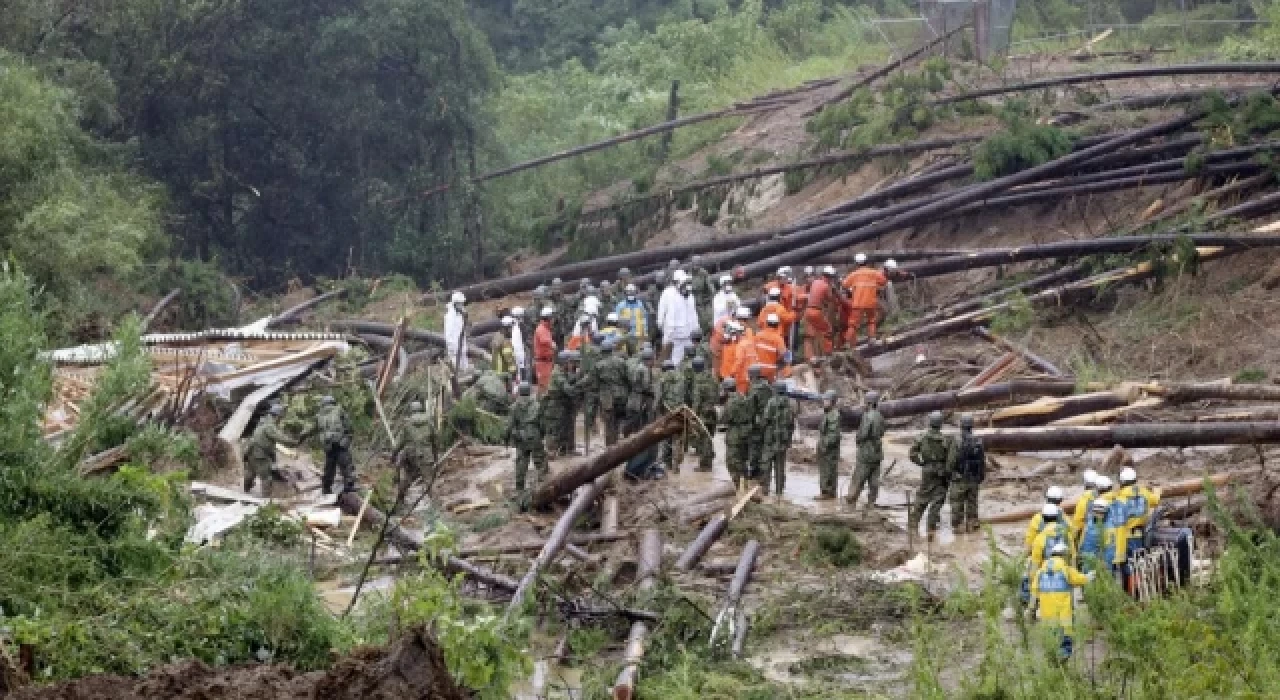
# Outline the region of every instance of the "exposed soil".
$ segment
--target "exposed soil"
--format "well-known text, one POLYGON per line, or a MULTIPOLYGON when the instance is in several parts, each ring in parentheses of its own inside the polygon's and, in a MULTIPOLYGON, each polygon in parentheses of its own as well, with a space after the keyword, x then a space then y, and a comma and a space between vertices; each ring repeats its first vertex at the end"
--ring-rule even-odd
POLYGON ((138 678, 102 675, 46 687, 22 689, 8 696, 14 700, 115 700, 121 698, 140 700, 422 700, 464 700, 470 696, 458 688, 448 673, 441 650, 425 631, 415 630, 388 649, 363 649, 343 658, 326 672, 300 673, 287 666, 269 665, 212 668, 199 661, 184 662, 164 667, 138 678))

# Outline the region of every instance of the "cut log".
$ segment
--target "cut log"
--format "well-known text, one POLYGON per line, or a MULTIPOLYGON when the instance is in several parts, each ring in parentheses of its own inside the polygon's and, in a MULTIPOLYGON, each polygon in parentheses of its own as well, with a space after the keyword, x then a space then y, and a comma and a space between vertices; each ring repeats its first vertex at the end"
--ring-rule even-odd
POLYGON ((1280 422, 1248 422, 1210 423, 1192 423, 1139 423, 1098 426, 1078 426, 989 429, 975 431, 988 451, 997 452, 1056 450, 1100 449, 1117 445, 1127 448, 1161 448, 1243 444, 1280 444, 1280 422))
POLYGON ((267 324, 268 328, 291 324, 298 322, 300 316, 305 312, 314 308, 327 301, 343 297, 348 293, 348 289, 340 288, 315 296, 292 307, 271 318, 267 324))
POLYGON ((1183 403, 1204 400, 1256 401, 1275 402, 1280 401, 1280 386, 1274 386, 1258 384, 1237 384, 1198 383, 1194 384, 1173 384, 1169 385, 1153 384, 1144 385, 1145 389, 1154 395, 1162 396, 1172 403, 1183 403))
MULTIPOLYGON (((631 626, 624 656, 624 667, 616 678, 612 693, 614 700, 630 700, 634 695, 635 685, 639 667, 644 655, 648 628, 644 622, 636 621, 631 626)), ((642 593, 650 591, 656 584, 656 577, 661 568, 662 544, 660 531, 650 529, 643 533, 638 552, 637 574, 638 588, 642 593)))
POLYGON ((553 474, 534 491, 532 501, 535 508, 545 507, 566 496, 579 486, 593 481, 659 442, 675 435, 686 427, 684 413, 673 413, 661 417, 638 432, 597 453, 576 460, 571 464, 553 474))
POLYGON ((933 39, 898 59, 857 80, 820 104, 804 113, 803 117, 809 117, 823 110, 826 106, 846 99, 853 95, 856 91, 891 73, 906 64, 930 51, 935 47, 947 41, 956 34, 966 29, 968 25, 963 25, 951 29, 942 35, 933 39))
MULTIPOLYGON (((926 414, 935 410, 951 410, 1044 396, 1068 396, 1075 392, 1076 384, 1071 380, 1014 380, 972 389, 963 389, 919 395, 905 398, 880 402, 879 409, 882 415, 887 418, 926 414)), ((849 430, 856 428, 862 417, 862 406, 840 406, 842 429, 849 430)), ((813 415, 801 417, 800 424, 805 427, 816 427, 821 416, 813 415)))
MULTIPOLYGON (((1248 477, 1261 473, 1262 469, 1246 469, 1176 482, 1158 489, 1162 499, 1189 495, 1202 492, 1206 479, 1216 487, 1220 487, 1234 480, 1248 477)), ((997 524, 1018 523, 1029 519, 1041 512, 1041 506, 1031 506, 980 518, 983 524, 997 524)), ((1074 511, 1076 501, 1070 500, 1063 503, 1062 509, 1064 514, 1071 515, 1074 511)))
POLYGON ((1005 427, 1020 427, 1041 425, 1066 418, 1127 406, 1138 398, 1138 392, 1118 390, 1057 397, 1042 397, 1032 402, 993 410, 980 421, 986 425, 1005 427))
POLYGON ((994 334, 984 327, 978 327, 973 330, 975 335, 1008 351, 1021 356, 1029 367, 1036 369, 1054 377, 1063 377, 1068 376, 1049 361, 1033 353, 1024 347, 1013 343, 1004 338, 994 334))
POLYGON ((708 523, 680 557, 676 564, 676 570, 684 572, 692 570, 727 528, 728 518, 723 514, 718 514, 708 523))
POLYGON ((1165 400, 1158 398, 1143 398, 1126 405, 1112 409, 1103 410, 1055 420, 1048 422, 1049 426, 1100 425, 1110 423, 1128 414, 1141 411, 1155 409, 1165 404, 1165 400))
POLYGON ((745 619, 745 615, 740 614, 737 608, 753 572, 759 552, 760 546, 758 540, 750 540, 745 546, 728 589, 727 595, 722 614, 733 616, 735 625, 735 635, 731 642, 731 646, 734 650, 734 656, 740 656, 745 638, 745 634, 739 640, 739 633, 745 619))
POLYGON ((609 495, 604 499, 601 510, 600 529, 600 534, 611 534, 616 533, 618 529, 619 513, 619 503, 616 495, 609 495))
MULTIPOLYGON (((515 591, 519 583, 511 578, 473 564, 455 556, 449 556, 444 560, 443 569, 448 573, 455 574, 460 573, 473 580, 493 588, 508 591, 515 591)), ((422 534, 405 529, 393 523, 389 525, 386 534, 387 540, 402 550, 419 551, 423 547, 424 538, 422 534)), ((345 492, 338 497, 338 504, 344 512, 350 515, 356 515, 362 507, 363 501, 355 492, 345 492)), ((388 517, 374 506, 369 506, 362 521, 369 529, 380 529, 388 517)))
POLYGON ((723 513, 727 511, 731 505, 731 501, 721 500, 697 504, 684 508, 681 512, 678 518, 679 524, 686 525, 704 520, 717 513, 723 513))
POLYGON ((984 386, 1007 373, 1018 360, 1018 355, 1012 352, 1007 352, 985 368, 977 375, 968 381, 961 389, 966 390, 984 386))
POLYGON ((535 584, 539 575, 556 557, 568 540, 572 528, 577 520, 602 492, 606 484, 606 480, 602 474, 593 481, 582 486, 555 526, 546 543, 519 583, 506 610, 505 617, 509 619, 520 611, 530 590, 535 584))
MULTIPOLYGON (((331 330, 359 334, 369 334, 393 337, 396 332, 396 325, 356 319, 341 319, 324 322, 325 327, 331 330)), ((419 329, 407 328, 404 332, 404 337, 439 347, 445 347, 445 340, 443 334, 419 329)), ((474 343, 477 339, 473 337, 467 347, 467 356, 488 362, 492 361, 490 353, 478 347, 474 343)))
POLYGON ((1037 90, 1049 87, 1150 77, 1165 77, 1190 75, 1246 74, 1280 73, 1280 63, 1205 63, 1181 65, 1156 66, 1061 76, 971 91, 934 100, 931 104, 937 106, 998 95, 1037 90))

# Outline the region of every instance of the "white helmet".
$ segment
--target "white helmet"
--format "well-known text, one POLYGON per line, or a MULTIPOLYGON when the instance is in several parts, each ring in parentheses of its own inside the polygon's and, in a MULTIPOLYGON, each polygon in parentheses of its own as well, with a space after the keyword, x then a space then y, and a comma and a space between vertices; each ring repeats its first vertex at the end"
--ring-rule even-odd
POLYGON ((1110 491, 1113 486, 1112 480, 1108 477, 1100 474, 1095 481, 1095 485, 1100 494, 1110 491))
POLYGON ((1067 552, 1067 546, 1065 542, 1058 541, 1052 546, 1050 552, 1052 556, 1066 556, 1067 552))
POLYGON ((1135 483, 1137 479, 1136 471, 1130 467, 1126 467, 1119 473, 1119 481, 1121 485, 1129 485, 1135 483))
POLYGON ((1098 475, 1096 471, 1092 469, 1086 469, 1083 474, 1083 481, 1086 488, 1095 487, 1098 475))
POLYGON ((465 296, 459 291, 455 291, 451 297, 451 303, 457 304, 466 302, 465 296))
POLYGON ((674 281, 678 284, 683 282, 688 279, 688 275, 681 269, 677 269, 674 273, 672 277, 674 281))
POLYGON ((514 319, 510 316, 505 316, 501 318, 500 322, 503 327, 511 327, 514 323, 514 319))
POLYGON ((511 316, 517 318, 523 318, 525 311, 524 307, 516 306, 511 311, 511 316))
POLYGON ((718 281, 719 284, 722 288, 732 283, 732 277, 726 274, 725 275, 721 275, 718 281))
POLYGON ((619 315, 615 312, 609 312, 606 317, 606 321, 612 323, 616 323, 619 319, 619 315))
POLYGON ((768 288, 767 295, 770 300, 779 299, 782 291, 780 287, 774 287, 768 288))
POLYGON ((867 259, 867 254, 859 252, 855 256, 855 263, 860 265, 866 263, 867 259))
POLYGON ((888 259, 885 264, 885 268, 890 270, 894 270, 898 268, 898 263, 893 259, 888 259))
POLYGON ((780 323, 780 319, 778 315, 772 313, 767 315, 766 320, 766 324, 770 326, 778 326, 780 323))
POLYGON ((777 276, 781 278, 790 278, 792 274, 792 268, 789 266, 781 266, 777 272, 777 276))
POLYGON ((631 296, 637 294, 638 290, 637 285, 629 283, 625 286, 624 291, 626 295, 631 296))
POLYGON ((813 266, 806 266, 804 269, 804 274, 807 276, 812 277, 815 271, 813 266))
POLYGON ((554 314, 554 309, 550 306, 544 306, 540 313, 541 318, 551 318, 554 314))
POLYGON ((836 276, 836 271, 834 267, 829 265, 823 267, 822 271, 823 275, 832 276, 836 276))
POLYGON ((1059 504, 1065 499, 1065 494, 1062 488, 1058 486, 1050 486, 1046 492, 1046 501, 1051 504, 1059 504))
POLYGON ((1058 505, 1052 503, 1048 503, 1043 506, 1041 513, 1043 519, 1057 519, 1061 514, 1061 510, 1058 505))
POLYGON ((751 311, 748 307, 744 306, 739 306, 736 311, 736 318, 743 320, 749 320, 751 317, 751 311))
POLYGON ((725 324, 725 330, 727 334, 734 335, 741 333, 744 330, 743 325, 735 321, 730 321, 725 324))

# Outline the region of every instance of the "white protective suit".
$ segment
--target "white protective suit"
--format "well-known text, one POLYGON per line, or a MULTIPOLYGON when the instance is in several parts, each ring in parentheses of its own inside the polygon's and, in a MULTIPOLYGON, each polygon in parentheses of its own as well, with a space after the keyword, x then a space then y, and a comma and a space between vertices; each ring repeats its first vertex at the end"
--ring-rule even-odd
POLYGON ((691 294, 686 297, 677 292, 674 298, 669 303, 666 316, 662 325, 664 345, 671 345, 670 359, 678 365, 682 360, 686 351, 691 345, 691 339, 692 331, 698 327, 698 318, 695 297, 691 294))
POLYGON ((455 304, 451 303, 444 317, 444 332, 447 361, 451 364, 458 363, 457 370, 461 372, 470 368, 469 359, 464 348, 460 354, 458 349, 465 346, 465 320, 463 314, 459 312, 455 304))
POLYGON ((737 307, 741 305, 741 300, 732 289, 725 291, 723 290, 718 292, 713 299, 713 326, 723 318, 732 314, 737 307))
POLYGON ((516 363, 521 375, 520 380, 522 381, 528 376, 528 368, 526 364, 526 357, 524 341, 522 335, 522 331, 519 323, 515 323, 512 328, 511 342, 516 363))

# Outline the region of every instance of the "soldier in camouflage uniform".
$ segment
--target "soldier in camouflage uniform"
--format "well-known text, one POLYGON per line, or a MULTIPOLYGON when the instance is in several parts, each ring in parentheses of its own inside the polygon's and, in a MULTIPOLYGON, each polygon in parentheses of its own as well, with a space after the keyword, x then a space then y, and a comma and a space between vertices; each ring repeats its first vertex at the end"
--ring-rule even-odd
POLYGON ((749 457, 750 435, 755 429, 755 420, 746 396, 736 392, 736 382, 732 377, 723 379, 720 390, 728 398, 721 413, 721 424, 725 427, 726 439, 726 466, 735 486, 742 479, 747 477, 746 469, 749 457))
POLYGON ((748 368, 748 375, 750 382, 746 397, 753 421, 753 428, 749 437, 748 478, 761 479, 765 430, 765 414, 768 403, 773 397, 772 385, 762 377, 760 365, 754 365, 748 368))
POLYGON ((691 363, 693 374, 692 382, 688 387, 690 404, 693 411, 706 428, 707 433, 694 428, 691 442, 699 457, 699 464, 695 471, 712 472, 714 456, 714 444, 710 433, 715 432, 717 421, 716 410, 720 392, 720 385, 713 375, 707 371, 705 361, 700 357, 694 357, 691 363))
POLYGON ((531 385, 523 381, 519 387, 519 395, 512 407, 505 444, 514 446, 516 450, 514 467, 515 471, 515 487, 522 510, 527 508, 526 480, 529 463, 532 459, 537 475, 538 482, 548 473, 548 464, 543 442, 541 408, 538 400, 531 395, 531 385))
POLYGON ((660 348, 662 344, 662 330, 656 322, 658 304, 667 275, 665 271, 659 270, 653 273, 654 277, 645 293, 646 316, 650 321, 648 325, 649 335, 649 342, 656 348, 660 348))
POLYGON ((883 458, 882 440, 886 430, 885 420, 878 409, 879 392, 871 391, 866 394, 864 407, 856 437, 856 466, 847 501, 851 506, 855 505, 864 487, 868 493, 866 508, 869 513, 877 501, 881 466, 883 458))
POLYGON ((694 328, 691 332, 690 338, 691 342, 691 347, 685 351, 685 359, 696 357, 702 358, 708 372, 714 366, 709 343, 705 340, 703 331, 699 328, 694 328))
POLYGON ((656 383, 653 373, 654 350, 646 344, 636 356, 627 361, 630 391, 628 396, 625 422, 623 432, 624 436, 629 436, 640 430, 653 419, 656 383))
POLYGON ((603 347, 604 356, 596 365, 596 381, 605 427, 605 442, 608 447, 616 443, 619 436, 621 421, 625 418, 627 398, 630 388, 625 361, 617 351, 617 344, 611 340, 606 340, 603 347))
POLYGON ((353 491, 356 487, 354 466, 350 452, 353 433, 349 418, 345 412, 332 396, 324 396, 321 402, 321 407, 316 416, 317 428, 325 453, 325 462, 322 480, 322 494, 331 494, 336 472, 340 471, 344 481, 344 491, 353 491))
POLYGON ((767 402, 764 421, 763 467, 760 474, 760 481, 763 494, 768 495, 770 487, 770 476, 772 473, 776 486, 776 494, 780 497, 784 492, 786 476, 786 456, 792 441, 795 425, 795 410, 792 400, 787 394, 788 388, 785 382, 776 382, 773 386, 775 395, 767 402))
POLYGON ((407 488, 416 480, 422 477, 428 484, 433 481, 436 462, 438 458, 438 440, 434 423, 424 411, 422 403, 415 401, 409 405, 410 414, 401 428, 395 455, 392 462, 397 461, 403 466, 404 476, 403 487, 407 488))
MULTIPOLYGON (((659 382, 657 399, 660 413, 665 416, 675 412, 688 405, 688 391, 684 374, 676 368, 675 363, 667 359, 662 366, 663 371, 659 382)), ((673 437, 662 442, 660 461, 670 472, 679 473, 685 450, 684 439, 673 437)))
POLYGON ((509 385, 510 375, 497 373, 490 370, 485 370, 480 375, 475 384, 466 392, 475 398, 476 404, 480 409, 498 416, 506 416, 509 411, 512 401, 509 385))
POLYGON ((596 333, 591 335, 590 342, 582 344, 579 351, 580 355, 579 371, 576 383, 579 390, 577 405, 584 415, 584 440, 589 448, 591 436, 597 434, 597 418, 600 414, 601 410, 598 381, 596 368, 602 357, 602 345, 605 337, 601 334, 596 333))
POLYGON ((283 408, 278 404, 272 404, 265 415, 261 417, 250 439, 243 457, 244 467, 243 481, 244 491, 250 493, 256 480, 261 480, 263 497, 271 499, 273 491, 273 478, 272 471, 276 458, 276 443, 294 446, 297 442, 285 435, 276 425, 276 421, 283 412, 283 408))
POLYGON ((914 442, 909 454, 911 461, 921 466, 922 474, 920 485, 908 517, 908 533, 913 536, 917 534, 920 518, 928 510, 927 530, 929 543, 933 541, 940 519, 940 512, 946 498, 950 480, 958 457, 958 446, 954 438, 941 433, 943 418, 941 412, 935 411, 929 415, 929 429, 914 442))
POLYGON ((614 310, 619 300, 615 285, 609 281, 607 280, 601 282, 599 290, 599 299, 601 303, 601 307, 605 313, 614 310))
POLYGON ((985 477, 985 451, 982 441, 973 435, 973 417, 966 414, 961 417, 961 435, 958 448, 957 462, 953 480, 950 490, 951 522, 954 533, 977 531, 980 527, 978 510, 979 492, 985 477))
POLYGON ((553 456, 570 454, 574 448, 574 438, 573 434, 575 407, 579 399, 579 388, 575 385, 573 367, 574 360, 572 351, 561 351, 557 356, 557 364, 552 373, 547 390, 542 398, 542 428, 547 440, 547 452, 553 456))
POLYGON ((566 341, 571 334, 575 316, 574 310, 565 301, 562 288, 562 282, 560 278, 554 278, 548 291, 548 299, 553 310, 551 327, 553 339, 557 347, 564 347, 566 341))
POLYGON ((692 287, 700 325, 705 328, 711 328, 712 301, 717 291, 710 275, 702 263, 701 255, 693 255, 690 261, 690 265, 693 269, 692 280, 692 287))
POLYGON ((836 393, 828 390, 823 397, 823 407, 824 411, 819 428, 817 451, 817 461, 819 472, 820 495, 814 500, 831 500, 837 497, 839 463, 842 434, 840 414, 836 404, 836 393))

